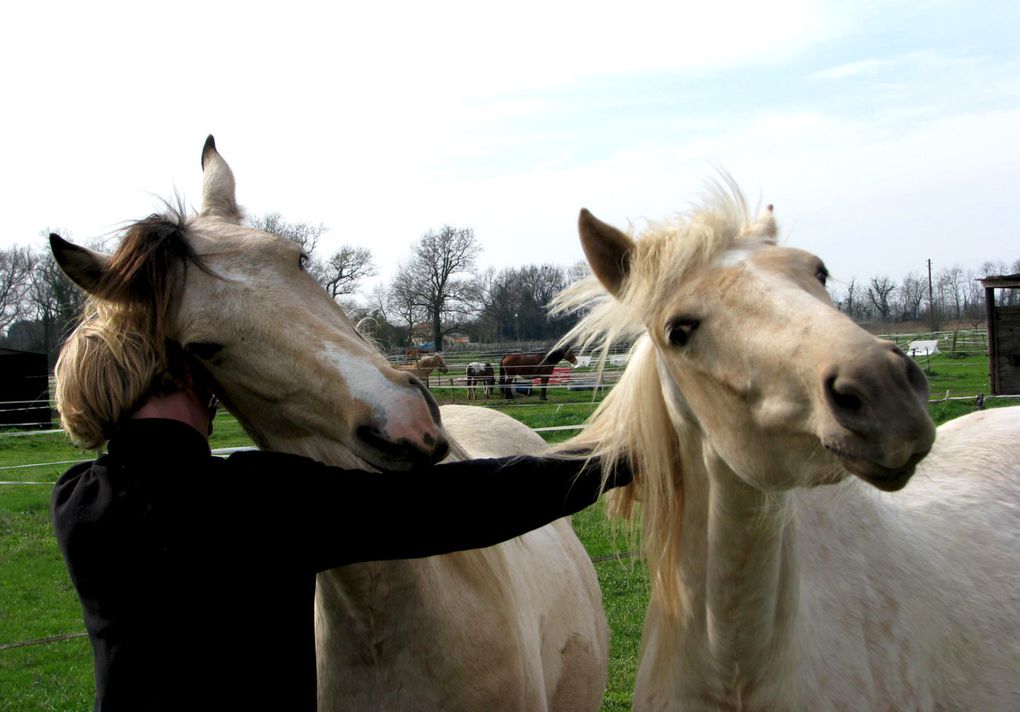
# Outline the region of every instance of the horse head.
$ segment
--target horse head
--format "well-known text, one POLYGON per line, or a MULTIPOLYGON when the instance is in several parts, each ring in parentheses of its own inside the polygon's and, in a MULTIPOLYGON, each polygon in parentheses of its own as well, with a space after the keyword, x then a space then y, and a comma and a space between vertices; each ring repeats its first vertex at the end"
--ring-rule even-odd
MULTIPOLYGON (((635 355, 642 365, 631 367, 627 388, 642 382, 650 404, 661 402, 681 439, 701 432, 711 452, 748 485, 764 490, 837 481, 850 472, 884 491, 902 488, 933 444, 934 428, 926 410, 927 382, 920 369, 891 342, 871 336, 835 308, 825 288, 828 271, 818 256, 779 245, 771 206, 754 222, 747 219, 743 199, 735 188, 731 194, 721 190, 712 203, 669 224, 652 225, 637 240, 582 210, 579 219, 580 240, 596 277, 608 296, 563 340, 638 339, 635 355)), ((592 305, 591 297, 599 292, 591 282, 559 302, 592 305)))
POLYGON ((448 368, 446 363, 444 359, 441 355, 436 354, 433 358, 433 362, 435 366, 436 370, 443 374, 448 374, 448 368))
POLYGON ((154 216, 131 227, 117 251, 110 256, 84 249, 52 236, 52 252, 63 271, 90 295, 94 318, 122 320, 122 329, 146 331, 158 350, 166 343, 175 344, 213 380, 215 393, 260 447, 300 453, 338 464, 396 469, 443 458, 448 448, 435 402, 414 376, 391 369, 381 354, 361 336, 343 311, 304 269, 308 258, 294 242, 244 225, 236 199, 234 175, 210 136, 202 150, 203 198, 199 214, 154 216), (131 313, 141 318, 122 319, 131 313))

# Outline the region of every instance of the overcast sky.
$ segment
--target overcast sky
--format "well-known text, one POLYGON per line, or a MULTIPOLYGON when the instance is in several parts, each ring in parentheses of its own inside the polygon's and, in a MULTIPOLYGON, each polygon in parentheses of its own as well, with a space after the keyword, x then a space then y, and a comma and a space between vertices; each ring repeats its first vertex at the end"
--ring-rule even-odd
POLYGON ((210 132, 235 172, 239 200, 252 215, 278 211, 288 220, 328 225, 318 256, 344 244, 369 247, 386 278, 422 234, 445 224, 472 228, 483 248, 480 267, 546 262, 566 266, 581 259, 575 221, 580 206, 621 227, 684 210, 719 166, 733 175, 753 203, 774 203, 784 242, 820 254, 837 280, 922 273, 929 257, 936 268, 1020 259, 1020 3, 930 1, 616 2, 441 2, 333 3, 333 9, 293 1, 233 3, 18 3, 6 9, 0 44, 3 130, 0 134, 0 191, 4 205, 0 244, 41 244, 40 231, 55 228, 85 242, 150 213, 176 191, 194 205, 200 198, 199 150, 210 132))

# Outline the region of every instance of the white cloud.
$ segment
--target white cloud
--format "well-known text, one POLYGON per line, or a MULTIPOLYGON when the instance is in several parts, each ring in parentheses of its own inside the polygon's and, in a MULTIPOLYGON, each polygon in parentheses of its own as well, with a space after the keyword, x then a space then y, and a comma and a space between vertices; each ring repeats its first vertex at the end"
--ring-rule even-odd
POLYGON ((945 55, 929 50, 904 53, 885 58, 871 58, 845 63, 812 73, 810 77, 821 79, 844 79, 857 76, 886 74, 899 69, 930 71, 936 69, 956 68, 972 66, 981 58, 974 56, 953 56, 945 55))

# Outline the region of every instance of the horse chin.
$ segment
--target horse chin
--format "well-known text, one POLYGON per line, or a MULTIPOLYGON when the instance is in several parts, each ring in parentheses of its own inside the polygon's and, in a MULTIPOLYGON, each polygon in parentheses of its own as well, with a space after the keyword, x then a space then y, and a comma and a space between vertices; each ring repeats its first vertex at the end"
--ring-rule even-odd
POLYGON ((446 457, 450 450, 449 441, 443 436, 430 450, 425 451, 413 443, 406 441, 393 442, 382 438, 369 428, 359 428, 357 432, 357 441, 352 449, 352 453, 370 467, 377 470, 404 471, 428 467, 441 461, 446 457))
POLYGON ((914 474, 917 464, 926 456, 927 452, 913 454, 903 465, 896 467, 886 467, 869 459, 847 455, 839 456, 842 465, 847 471, 880 490, 888 492, 893 492, 903 489, 914 474))

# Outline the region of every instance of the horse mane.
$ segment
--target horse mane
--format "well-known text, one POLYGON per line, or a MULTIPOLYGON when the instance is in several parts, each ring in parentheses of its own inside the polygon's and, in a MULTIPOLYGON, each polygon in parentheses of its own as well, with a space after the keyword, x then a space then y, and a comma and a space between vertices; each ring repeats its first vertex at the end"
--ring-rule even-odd
POLYGON ((156 342, 173 339, 172 326, 178 303, 179 286, 183 281, 183 274, 191 264, 208 271, 185 238, 186 220, 183 208, 168 205, 168 213, 154 214, 129 226, 109 261, 108 268, 89 300, 114 307, 116 316, 126 321, 125 325, 148 332, 156 342))
POLYGON ((538 365, 542 365, 555 364, 562 360, 564 355, 570 348, 569 344, 558 343, 556 346, 545 355, 538 365))
POLYGON ((594 276, 576 282, 554 298, 552 314, 585 312, 580 321, 560 340, 559 345, 580 344, 580 350, 599 353, 598 368, 603 369, 612 345, 622 342, 632 343, 628 365, 620 379, 591 416, 586 429, 560 447, 567 450, 582 449, 601 459, 605 478, 620 461, 630 462, 635 474, 632 484, 608 493, 610 514, 635 521, 634 512, 641 507, 641 533, 654 593, 666 611, 679 611, 681 588, 678 578, 683 507, 683 465, 680 461, 680 443, 685 434, 674 424, 662 392, 655 345, 647 333, 645 318, 668 299, 689 276, 741 241, 760 245, 761 236, 753 233, 746 202, 732 180, 725 175, 722 182, 713 183, 702 203, 668 221, 650 224, 635 240, 630 270, 614 299, 594 276))

